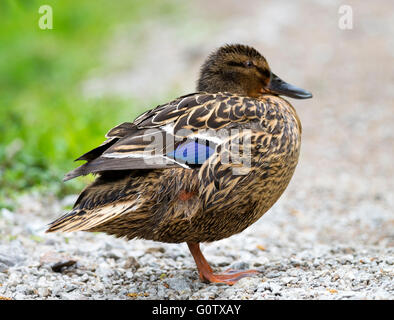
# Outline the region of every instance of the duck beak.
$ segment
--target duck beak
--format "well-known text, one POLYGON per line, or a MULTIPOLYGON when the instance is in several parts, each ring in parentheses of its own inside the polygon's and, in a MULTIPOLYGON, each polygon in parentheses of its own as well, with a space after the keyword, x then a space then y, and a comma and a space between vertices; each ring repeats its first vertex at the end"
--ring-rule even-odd
POLYGON ((284 95, 292 98, 301 99, 305 99, 312 98, 312 94, 308 91, 303 89, 287 83, 274 74, 272 72, 272 76, 269 84, 268 85, 267 89, 271 92, 278 95, 284 95))

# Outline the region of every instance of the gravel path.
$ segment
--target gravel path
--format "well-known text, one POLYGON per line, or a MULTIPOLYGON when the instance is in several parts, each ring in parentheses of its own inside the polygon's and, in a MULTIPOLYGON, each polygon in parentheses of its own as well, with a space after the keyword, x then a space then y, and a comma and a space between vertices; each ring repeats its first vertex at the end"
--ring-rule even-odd
MULTIPOLYGON (((220 44, 242 39, 262 50, 279 76, 314 93, 314 99, 307 101, 293 101, 303 123, 303 142, 301 158, 295 175, 284 195, 267 214, 243 233, 202 247, 207 259, 215 269, 238 268, 256 268, 262 272, 257 276, 243 279, 233 286, 200 283, 192 257, 185 244, 178 245, 139 240, 128 242, 102 234, 75 233, 69 234, 44 234, 45 225, 60 215, 76 198, 59 199, 30 194, 20 198, 15 210, 0 209, 0 296, 15 299, 394 299, 394 197, 393 168, 394 114, 391 65, 394 54, 394 45, 388 34, 393 31, 394 3, 387 1, 376 7, 373 3, 347 1, 353 6, 355 30, 338 30, 337 23, 339 3, 326 1, 266 2, 255 1, 251 6, 226 5, 222 7, 209 41, 197 50, 198 37, 183 41, 174 25, 149 26, 152 34, 158 29, 167 30, 168 39, 179 39, 171 50, 190 53, 175 57, 181 66, 192 63, 194 72, 182 67, 184 88, 192 88, 196 68, 207 51, 220 44), (238 22, 236 26, 231 22, 236 18, 238 22), (282 49, 289 43, 291 48, 282 49)), ((203 12, 201 4, 190 9, 199 19, 191 19, 188 29, 211 20, 218 12, 214 4, 203 12)), ((88 80, 85 89, 91 93, 107 80, 103 77, 88 80)), ((161 80, 154 67, 156 78, 150 78, 150 88, 158 87, 151 81, 161 80)), ((147 44, 155 40, 146 34, 147 44)), ((118 83, 133 80, 128 76, 118 83)), ((147 55, 145 67, 151 64, 147 55)), ((164 56, 173 52, 163 50, 164 56)))
POLYGON ((229 267, 240 268, 256 268, 262 272, 259 276, 243 279, 233 286, 204 284, 199 281, 194 262, 185 245, 164 244, 140 240, 128 242, 101 234, 76 233, 70 234, 44 234, 42 228, 64 204, 55 199, 41 200, 32 196, 21 199, 21 208, 13 214, 3 209, 0 227, 9 239, 2 238, 0 246, 0 295, 16 299, 246 299, 393 299, 394 251, 388 234, 392 231, 392 213, 383 199, 365 199, 365 194, 352 190, 346 194, 336 188, 315 190, 305 188, 297 190, 294 185, 273 209, 257 223, 243 233, 224 240, 203 246, 203 251, 214 268, 221 270, 229 267), (322 198, 327 204, 321 206, 322 198), (353 208, 348 211, 349 204, 353 208))

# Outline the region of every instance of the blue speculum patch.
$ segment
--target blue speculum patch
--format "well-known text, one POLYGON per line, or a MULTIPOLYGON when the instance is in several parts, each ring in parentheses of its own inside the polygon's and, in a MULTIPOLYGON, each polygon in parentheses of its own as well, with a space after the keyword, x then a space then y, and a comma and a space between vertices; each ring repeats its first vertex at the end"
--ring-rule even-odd
POLYGON ((204 143, 199 143, 196 141, 192 141, 186 142, 180 145, 173 151, 167 154, 167 156, 171 157, 180 162, 188 164, 201 164, 205 162, 214 152, 214 148, 204 143))

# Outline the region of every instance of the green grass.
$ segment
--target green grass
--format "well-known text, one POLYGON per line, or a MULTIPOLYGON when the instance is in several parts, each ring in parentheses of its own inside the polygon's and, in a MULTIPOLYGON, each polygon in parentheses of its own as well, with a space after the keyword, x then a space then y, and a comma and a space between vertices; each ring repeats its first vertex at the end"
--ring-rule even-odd
POLYGON ((82 183, 81 179, 65 184, 61 182, 64 173, 76 166, 72 160, 102 142, 108 129, 121 122, 131 120, 143 110, 133 100, 116 97, 93 99, 84 98, 81 93, 81 81, 86 78, 90 71, 101 65, 103 58, 103 50, 115 27, 120 23, 137 24, 147 18, 152 19, 158 15, 172 15, 176 9, 173 1, 106 0, 76 1, 58 0, 30 1, 2 0, 0 4, 0 42, 2 47, 0 51, 0 206, 10 205, 9 199, 16 193, 34 190, 51 190, 61 195, 78 190, 82 183), (41 30, 38 26, 39 15, 38 8, 43 4, 50 4, 53 9, 53 30, 41 30))

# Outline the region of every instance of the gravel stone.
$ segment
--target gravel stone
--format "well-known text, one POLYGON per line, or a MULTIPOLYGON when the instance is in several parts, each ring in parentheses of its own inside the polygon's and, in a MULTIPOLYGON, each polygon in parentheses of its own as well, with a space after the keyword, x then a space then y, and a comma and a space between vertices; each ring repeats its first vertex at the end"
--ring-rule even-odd
POLYGON ((249 263, 243 262, 238 262, 231 264, 229 268, 229 269, 238 270, 246 270, 250 268, 250 267, 249 263))
POLYGON ((11 258, 13 257, 8 257, 4 255, 0 254, 0 263, 1 263, 5 265, 11 267, 9 266, 14 266, 16 264, 15 259, 11 258))
POLYGON ((169 287, 170 288, 177 291, 181 293, 188 291, 190 292, 191 290, 190 283, 186 280, 183 278, 169 278, 171 279, 167 279, 166 282, 169 287))

